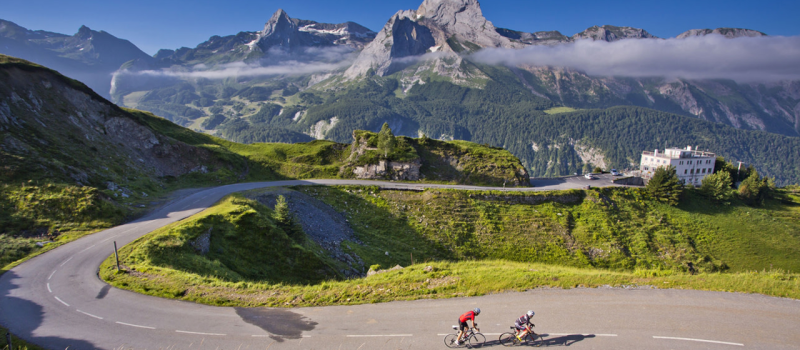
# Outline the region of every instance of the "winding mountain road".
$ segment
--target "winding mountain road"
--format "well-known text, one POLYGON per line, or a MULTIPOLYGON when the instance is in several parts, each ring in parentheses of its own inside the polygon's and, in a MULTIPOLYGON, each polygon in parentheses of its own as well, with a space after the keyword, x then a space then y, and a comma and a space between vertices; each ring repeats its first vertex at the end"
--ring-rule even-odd
MULTIPOLYGON (((113 242, 124 245, 158 228, 204 210, 229 193, 265 187, 301 185, 379 185, 385 188, 451 188, 485 190, 494 188, 339 180, 311 180, 227 185, 200 191, 166 205, 142 219, 79 239, 25 262, 0 277, 0 322, 18 336, 51 349, 428 349, 445 348, 442 339, 459 314, 478 305, 484 311, 477 320, 491 346, 498 347, 496 335, 506 331, 515 318, 529 309, 536 310, 535 322, 550 346, 571 346, 588 349, 736 349, 800 349, 800 301, 755 295, 673 290, 600 288, 564 290, 544 289, 479 297, 363 305, 288 309, 247 309, 209 306, 142 295, 110 287, 97 277, 98 265, 113 252, 113 242)), ((575 179, 534 183, 539 187, 510 190, 538 191, 586 186, 575 179)))

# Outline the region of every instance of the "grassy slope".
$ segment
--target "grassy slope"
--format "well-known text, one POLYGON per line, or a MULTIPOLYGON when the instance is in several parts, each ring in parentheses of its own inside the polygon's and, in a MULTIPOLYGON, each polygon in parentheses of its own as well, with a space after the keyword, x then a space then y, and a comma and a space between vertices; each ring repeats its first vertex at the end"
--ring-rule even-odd
MULTIPOLYGON (((185 242, 192 236, 187 233, 205 230, 196 226, 207 213, 146 236, 122 249, 122 259, 130 270, 115 273, 110 258, 101 267, 101 277, 118 287, 153 295, 178 298, 218 305, 276 306, 319 305, 475 295, 548 286, 559 287, 646 284, 663 287, 746 292, 800 298, 798 261, 782 258, 800 253, 800 237, 795 236, 799 214, 796 204, 772 203, 765 209, 754 209, 735 204, 728 210, 714 210, 704 199, 691 197, 677 209, 645 201, 632 190, 576 191, 522 195, 511 195, 494 192, 428 191, 421 193, 377 190, 369 187, 311 187, 297 189, 342 210, 362 244, 344 242, 350 252, 359 255, 367 265, 379 264, 387 268, 399 264, 408 268, 362 279, 291 282, 288 275, 279 280, 272 279, 231 277, 181 263, 185 260, 208 260, 232 270, 247 270, 246 266, 227 265, 212 259, 204 259, 177 243, 171 252, 161 252, 156 255, 168 259, 154 264, 149 250, 166 236, 177 235, 175 242, 185 242), (738 242, 754 241, 756 246, 764 246, 775 240, 782 240, 783 244, 752 252, 738 242), (703 273, 693 276, 685 272, 687 262, 693 262, 703 273), (740 210, 750 211, 750 217, 740 215, 740 210), (433 265, 435 271, 427 272, 422 268, 433 265), (719 225, 718 231, 707 229, 713 224, 719 225), (411 254, 418 264, 411 265, 411 254)), ((226 210, 227 202, 208 210, 216 213, 226 210)))
MULTIPOLYGON (((52 115, 38 116, 49 123, 49 128, 39 128, 35 122, 0 132, 0 146, 10 137, 23 142, 29 151, 18 153, 0 148, 0 217, 0 267, 5 271, 14 265, 9 265, 90 233, 117 225, 145 211, 177 189, 217 185, 245 181, 262 181, 300 178, 336 178, 347 155, 347 145, 326 141, 318 141, 302 144, 284 144, 280 143, 244 145, 189 130, 150 113, 112 106, 112 112, 117 116, 131 119, 157 133, 196 147, 211 151, 215 166, 207 173, 191 173, 175 178, 158 178, 145 171, 131 170, 128 157, 119 155, 114 145, 90 143, 68 132, 73 127, 61 113, 70 113, 72 106, 61 97, 41 90, 38 97, 46 105, 59 106, 52 115), (71 174, 83 172, 89 175, 82 186, 76 184, 71 174), (106 187, 108 181, 126 189, 126 197, 106 187), (52 240, 45 250, 35 243, 52 240)), ((63 83, 102 103, 109 103, 81 83, 41 66, 16 58, 0 55, 0 75, 18 69, 37 77, 63 83)))

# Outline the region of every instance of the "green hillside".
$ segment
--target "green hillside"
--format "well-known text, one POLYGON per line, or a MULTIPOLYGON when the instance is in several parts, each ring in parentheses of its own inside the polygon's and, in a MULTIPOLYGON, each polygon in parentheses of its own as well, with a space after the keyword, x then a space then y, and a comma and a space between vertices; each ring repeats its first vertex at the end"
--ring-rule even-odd
MULTIPOLYGON (((120 224, 163 202, 170 193, 181 188, 213 186, 237 182, 340 177, 350 149, 348 144, 323 141, 295 144, 280 143, 242 144, 195 132, 147 112, 121 108, 109 102, 84 85, 47 68, 19 59, 0 55, 0 267, 27 256, 48 250, 85 234, 120 224)), ((437 143, 436 151, 449 148, 469 149, 473 165, 494 164, 500 159, 511 174, 522 168, 518 160, 505 151, 477 145, 437 143)), ((459 176, 460 170, 441 177, 431 170, 430 177, 438 182, 491 184, 502 185, 503 180, 483 181, 482 172, 492 175, 487 169, 471 166, 471 176, 459 176)), ((422 162, 435 161, 434 157, 426 157, 422 162)), ((418 146, 423 155, 431 153, 418 146)))
POLYGON ((257 191, 230 197, 202 214, 150 234, 125 247, 120 254, 125 271, 117 273, 110 259, 101 266, 101 277, 116 286, 149 294, 222 305, 322 305, 467 295, 550 286, 560 287, 639 284, 710 290, 753 292, 798 298, 800 238, 800 202, 797 198, 771 201, 763 208, 752 208, 736 201, 729 206, 718 205, 691 191, 676 208, 648 200, 640 189, 613 189, 533 193, 535 194, 430 190, 422 192, 389 191, 368 187, 300 187, 295 190, 328 204, 346 218, 356 237, 341 244, 347 255, 363 260, 364 269, 400 265, 408 268, 381 275, 346 281, 334 272, 342 268, 324 249, 314 245, 309 237, 291 239, 278 228, 273 211, 251 198, 261 198, 257 191), (191 243, 202 233, 211 234, 209 255, 199 254, 191 243), (281 252, 278 260, 267 254, 252 254, 254 248, 268 243, 281 252), (301 272, 297 269, 316 269, 316 273, 301 272), (267 271, 286 271, 280 277, 267 271), (694 268, 699 275, 688 274, 694 268))

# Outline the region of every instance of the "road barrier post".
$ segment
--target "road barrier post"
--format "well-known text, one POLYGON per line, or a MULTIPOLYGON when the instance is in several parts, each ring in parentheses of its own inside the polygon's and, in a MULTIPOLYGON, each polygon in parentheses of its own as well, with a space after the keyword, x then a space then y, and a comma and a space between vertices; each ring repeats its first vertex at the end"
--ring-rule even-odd
POLYGON ((120 265, 118 255, 118 253, 116 241, 114 241, 115 258, 117 267, 117 270, 120 271, 120 265))

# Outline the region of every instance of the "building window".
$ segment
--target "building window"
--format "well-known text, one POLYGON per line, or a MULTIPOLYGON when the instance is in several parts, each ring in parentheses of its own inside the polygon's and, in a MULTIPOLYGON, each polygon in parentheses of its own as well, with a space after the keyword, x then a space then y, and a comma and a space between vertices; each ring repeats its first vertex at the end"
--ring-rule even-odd
POLYGON ((684 171, 684 174, 687 174, 688 172, 688 171, 686 168, 684 171))
POLYGON ((691 169, 691 174, 694 174, 694 169, 691 169))
POLYGON ((706 169, 704 167, 702 170, 703 175, 704 174, 706 173, 706 169))

